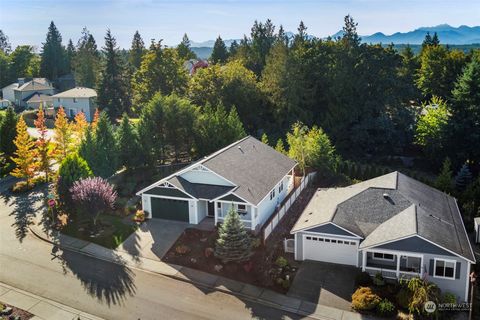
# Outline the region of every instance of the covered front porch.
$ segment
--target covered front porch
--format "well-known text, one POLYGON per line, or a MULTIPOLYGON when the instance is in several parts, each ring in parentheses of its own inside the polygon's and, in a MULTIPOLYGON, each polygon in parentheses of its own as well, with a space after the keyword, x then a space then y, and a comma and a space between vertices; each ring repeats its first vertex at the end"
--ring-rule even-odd
POLYGON ((392 279, 409 279, 415 277, 421 277, 424 271, 423 255, 409 252, 374 250, 362 250, 362 271, 366 272, 373 276, 379 273, 385 278, 392 279))

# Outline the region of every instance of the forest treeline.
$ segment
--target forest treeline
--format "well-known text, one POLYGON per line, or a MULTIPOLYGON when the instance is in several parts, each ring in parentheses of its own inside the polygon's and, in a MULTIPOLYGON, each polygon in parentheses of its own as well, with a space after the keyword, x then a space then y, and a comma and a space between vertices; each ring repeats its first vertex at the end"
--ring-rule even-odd
MULTIPOLYGON (((49 26, 46 39, 39 54, 34 53, 33 47, 28 45, 20 46, 12 50, 5 35, 0 34, 0 83, 2 87, 20 77, 42 76, 54 81, 64 74, 73 74, 79 86, 93 87, 97 90, 99 107, 108 113, 111 119, 119 119, 123 113, 142 119, 164 116, 152 112, 153 98, 158 103, 158 94, 167 98, 172 95, 193 106, 199 117, 206 110, 211 114, 219 107, 227 113, 234 108, 247 133, 259 137, 265 132, 273 143, 283 138, 293 124, 299 121, 310 127, 318 126, 329 136, 336 149, 344 158, 359 159, 369 156, 413 154, 427 159, 435 172, 447 156, 457 171, 467 160, 471 168, 476 168, 480 158, 480 53, 477 49, 467 53, 442 45, 436 34, 427 36, 419 53, 415 55, 409 45, 397 52, 393 47, 361 43, 353 17, 345 16, 343 37, 323 39, 307 36, 307 27, 301 22, 295 35, 289 38, 281 26, 277 27, 269 20, 262 22, 255 21, 249 35, 227 47, 220 37, 216 39, 208 68, 199 69, 194 75, 190 75, 184 65, 186 60, 195 58, 187 34, 177 47, 168 47, 153 39, 148 48, 137 31, 128 50, 120 49, 112 32, 108 29, 101 48, 86 27, 75 45, 71 39, 64 45, 59 31, 53 22, 49 26)), ((181 116, 175 121, 174 132, 187 132, 191 122, 186 114, 175 110, 181 116)), ((175 152, 189 151, 191 139, 176 141, 175 152)), ((137 131, 142 132, 155 129, 138 127, 137 131)))

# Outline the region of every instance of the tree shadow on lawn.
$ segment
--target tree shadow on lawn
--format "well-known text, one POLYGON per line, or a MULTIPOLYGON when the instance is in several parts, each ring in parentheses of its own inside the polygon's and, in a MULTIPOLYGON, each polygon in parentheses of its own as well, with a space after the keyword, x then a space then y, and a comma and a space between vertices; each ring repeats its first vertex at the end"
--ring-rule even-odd
POLYGON ((58 260, 61 264, 64 274, 72 273, 82 284, 88 294, 109 306, 112 305, 123 304, 126 298, 134 296, 136 291, 136 287, 134 281, 135 274, 128 268, 123 260, 112 252, 110 257, 103 257, 106 259, 115 259, 116 263, 88 256, 68 250, 59 250, 57 246, 53 248, 52 253, 58 260))

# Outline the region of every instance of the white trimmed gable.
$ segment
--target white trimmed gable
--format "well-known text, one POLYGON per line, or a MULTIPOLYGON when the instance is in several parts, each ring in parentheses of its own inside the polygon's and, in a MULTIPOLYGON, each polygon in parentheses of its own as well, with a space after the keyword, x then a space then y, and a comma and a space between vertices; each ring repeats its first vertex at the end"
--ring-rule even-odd
POLYGON ((215 185, 230 186, 234 186, 234 184, 230 182, 221 176, 215 173, 206 167, 201 165, 198 165, 193 167, 179 175, 179 176, 192 183, 204 184, 215 185))

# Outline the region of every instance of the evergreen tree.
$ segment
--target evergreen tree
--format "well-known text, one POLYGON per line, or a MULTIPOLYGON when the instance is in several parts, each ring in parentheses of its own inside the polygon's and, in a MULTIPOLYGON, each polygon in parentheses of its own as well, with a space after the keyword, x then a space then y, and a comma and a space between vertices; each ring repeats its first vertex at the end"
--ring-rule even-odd
POLYGON ((44 173, 47 184, 52 172, 51 166, 52 166, 53 151, 51 147, 51 142, 47 135, 47 127, 45 123, 45 118, 43 108, 44 107, 40 106, 37 114, 37 118, 34 123, 39 135, 35 143, 38 157, 38 169, 44 173))
POLYGON ((105 63, 102 69, 98 93, 98 103, 101 109, 104 109, 109 115, 114 120, 129 109, 129 99, 127 94, 124 70, 116 41, 108 28, 105 38, 105 47, 103 47, 103 51, 105 58, 105 63))
POLYGON ((435 187, 440 190, 449 194, 452 194, 453 190, 453 177, 451 167, 451 162, 449 158, 448 157, 444 160, 441 171, 437 177, 435 181, 435 187))
POLYGON ((228 57, 228 54, 226 46, 224 42, 220 36, 218 36, 214 44, 211 56, 210 55, 210 60, 214 63, 225 63, 228 57))
POLYGON ((230 45, 228 52, 228 56, 231 57, 235 57, 237 53, 238 49, 239 46, 237 41, 235 40, 234 39, 230 45))
POLYGON ((104 178, 108 178, 114 174, 118 168, 117 147, 116 149, 114 130, 106 113, 102 112, 100 116, 93 140, 94 159, 86 159, 95 176, 99 176, 104 178))
POLYGON ((145 45, 143 40, 137 29, 134 35, 129 53, 129 60, 130 66, 134 69, 132 70, 137 70, 140 66, 141 65, 142 57, 145 51, 145 45))
POLYGON ((285 149, 283 139, 279 138, 277 141, 275 148, 275 150, 283 154, 287 154, 287 151, 285 149))
POLYGON ((431 40, 431 44, 434 46, 438 46, 440 43, 437 33, 438 32, 434 32, 434 34, 431 40))
POLYGON ((351 47, 358 47, 360 44, 361 39, 358 35, 357 30, 358 23, 356 23, 350 15, 346 15, 344 19, 344 23, 343 31, 342 42, 351 47))
POLYGON ((117 140, 118 160, 120 165, 130 169, 140 165, 139 160, 139 156, 140 152, 139 147, 139 141, 138 136, 135 129, 130 122, 128 115, 124 113, 119 127, 117 131, 117 140))
POLYGON ((457 190, 462 191, 469 185, 472 180, 472 176, 471 172, 469 168, 468 162, 465 162, 457 174, 455 178, 455 186, 457 190))
POLYGON ((100 57, 94 37, 90 33, 85 26, 82 31, 82 35, 78 42, 75 56, 73 66, 75 73, 75 77, 77 85, 90 88, 94 88, 96 84, 97 80, 100 63, 100 57))
POLYGON ((37 67, 33 65, 38 62, 38 56, 34 52, 34 47, 27 45, 21 45, 16 47, 14 51, 9 55, 10 63, 10 67, 11 79, 15 80, 20 77, 32 77, 39 75, 31 71, 36 71, 37 67))
POLYGON ((82 158, 76 153, 70 153, 61 163, 58 172, 58 179, 56 185, 56 191, 60 201, 62 204, 69 203, 71 199, 70 194, 70 189, 76 181, 89 177, 94 176, 86 161, 82 158))
POLYGON ((63 161, 72 150, 72 140, 73 136, 72 131, 72 127, 68 120, 64 110, 61 106, 57 112, 55 120, 55 125, 54 129, 55 135, 55 155, 58 162, 63 161))
MULTIPOLYGON (((81 158, 85 160, 87 164, 95 165, 96 158, 96 154, 94 136, 95 128, 92 126, 85 128, 85 135, 80 144, 78 153, 81 158)), ((90 165, 89 166, 90 169, 90 165)))
POLYGON ((264 23, 255 21, 253 26, 251 30, 251 41, 250 48, 251 46, 250 56, 248 64, 250 69, 258 76, 262 73, 266 63, 266 58, 268 54, 276 39, 274 32, 275 28, 270 19, 266 19, 268 20, 264 23))
POLYGON ((65 58, 65 70, 66 74, 69 74, 73 72, 73 64, 75 57, 76 49, 71 39, 70 38, 66 49, 65 58))
POLYGON ((261 137, 261 142, 267 145, 269 145, 269 142, 267 134, 264 132, 261 137))
POLYGON ((427 32, 424 39, 422 43, 422 48, 426 48, 425 47, 433 45, 432 38, 429 32, 427 30, 427 32))
POLYGON ((12 79, 12 75, 10 65, 10 59, 8 55, 1 50, 0 51, 0 87, 4 87, 11 83, 12 79))
POLYGON ((220 259, 223 263, 232 262, 240 262, 248 260, 252 253, 252 238, 245 229, 243 222, 240 219, 239 215, 232 204, 224 221, 218 231, 218 238, 216 241, 215 252, 215 256, 220 259))
POLYGON ((17 134, 14 140, 14 143, 16 147, 12 161, 17 165, 11 173, 12 176, 26 180, 27 186, 29 186, 31 181, 35 175, 36 170, 38 166, 36 159, 35 143, 28 133, 27 130, 27 126, 22 116, 20 118, 16 126, 17 134))
POLYGON ((0 123, 0 152, 7 158, 9 162, 11 157, 13 155, 16 149, 14 142, 15 136, 17 135, 17 131, 16 127, 17 127, 18 118, 13 108, 8 108, 5 115, 2 119, 0 123))
POLYGON ((41 58, 40 72, 42 76, 47 78, 50 80, 55 80, 61 75, 65 74, 65 50, 62 44, 62 38, 60 33, 56 27, 53 21, 51 21, 48 31, 45 43, 43 43, 41 58))
POLYGON ((190 41, 186 33, 185 33, 180 44, 176 47, 178 54, 179 58, 184 61, 197 58, 196 54, 191 50, 190 45, 190 41))
POLYGON ((164 95, 169 95, 173 93, 183 94, 187 84, 187 72, 179 58, 175 49, 171 48, 163 48, 160 42, 152 44, 150 48, 143 56, 141 66, 135 73, 132 80, 133 98, 133 105, 138 112, 152 99, 155 94, 159 92, 164 95))
POLYGON ((11 52, 11 45, 9 41, 8 37, 0 28, 0 51, 7 55, 11 52))

